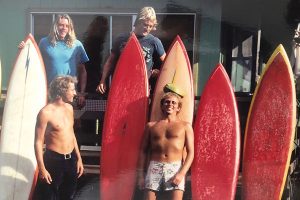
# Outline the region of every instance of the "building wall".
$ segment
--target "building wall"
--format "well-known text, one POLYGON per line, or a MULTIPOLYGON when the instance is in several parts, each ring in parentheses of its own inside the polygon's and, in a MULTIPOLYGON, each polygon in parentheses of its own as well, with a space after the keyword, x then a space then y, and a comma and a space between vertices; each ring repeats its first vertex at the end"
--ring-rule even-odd
POLYGON ((218 62, 219 54, 221 10, 221 0, 208 1, 202 0, 173 1, 163 0, 150 1, 120 0, 109 0, 104 1, 94 0, 64 0, 60 1, 48 0, 26 0, 22 1, 10 0, 0 0, 0 23, 2 27, 0 30, 0 57, 2 64, 2 70, 3 76, 2 89, 6 89, 8 84, 9 78, 16 55, 18 50, 17 46, 25 37, 30 31, 30 17, 29 13, 34 11, 41 12, 43 11, 48 12, 95 12, 136 13, 142 6, 150 6, 154 7, 157 13, 170 12, 176 12, 181 13, 187 10, 196 13, 196 26, 197 36, 195 45, 196 49, 195 53, 194 72, 197 89, 195 88, 196 93, 199 94, 201 89, 214 66, 218 62))

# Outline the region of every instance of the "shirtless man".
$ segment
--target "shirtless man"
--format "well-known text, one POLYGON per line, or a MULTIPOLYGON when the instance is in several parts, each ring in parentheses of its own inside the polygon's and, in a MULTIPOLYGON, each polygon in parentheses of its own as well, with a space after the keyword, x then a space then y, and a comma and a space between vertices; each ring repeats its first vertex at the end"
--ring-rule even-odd
POLYGON ((145 199, 152 200, 157 198, 158 191, 162 191, 165 196, 163 199, 178 200, 183 198, 185 180, 185 176, 191 166, 194 156, 194 139, 192 127, 190 123, 180 120, 177 115, 181 108, 182 104, 181 99, 176 93, 168 92, 161 98, 161 109, 164 115, 164 118, 158 121, 150 122, 146 125, 144 139, 142 144, 142 148, 138 165, 139 169, 138 174, 138 187, 141 189, 145 189, 145 199), (184 148, 186 148, 187 152, 186 158, 183 162, 184 148), (146 177, 144 179, 144 169, 148 166, 146 177))
POLYGON ((83 173, 83 165, 73 127, 74 120, 73 115, 73 109, 71 103, 76 93, 75 88, 76 78, 69 76, 59 76, 52 81, 50 85, 49 92, 50 103, 41 109, 37 117, 35 139, 35 151, 40 177, 37 192, 38 199, 57 199, 66 200, 73 199, 76 190, 77 180, 83 173), (43 155, 43 147, 45 141, 46 147, 45 153, 43 155))

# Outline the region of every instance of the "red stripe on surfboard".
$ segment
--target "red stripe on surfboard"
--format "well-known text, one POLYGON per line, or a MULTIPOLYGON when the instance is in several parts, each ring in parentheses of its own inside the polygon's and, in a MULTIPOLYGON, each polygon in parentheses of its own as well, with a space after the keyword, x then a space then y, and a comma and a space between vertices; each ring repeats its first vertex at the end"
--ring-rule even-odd
POLYGON ((192 200, 221 200, 231 200, 235 198, 236 187, 238 175, 240 152, 240 135, 238 111, 234 94, 230 81, 224 68, 221 64, 218 64, 212 73, 206 84, 200 100, 194 125, 195 145, 195 154, 193 163, 191 168, 192 200))
POLYGON ((288 169, 294 135, 296 114, 295 89, 292 71, 286 54, 284 48, 280 45, 274 52, 268 62, 265 70, 256 88, 251 104, 248 116, 245 134, 245 138, 243 162, 243 189, 242 195, 244 200, 266 200, 281 199, 288 169))
POLYGON ((109 93, 104 122, 101 153, 100 190, 100 200, 131 199, 135 188, 136 172, 137 162, 142 138, 145 125, 147 121, 148 105, 148 81, 146 72, 145 61, 138 41, 134 33, 129 39, 119 59, 114 73, 111 87, 109 93))

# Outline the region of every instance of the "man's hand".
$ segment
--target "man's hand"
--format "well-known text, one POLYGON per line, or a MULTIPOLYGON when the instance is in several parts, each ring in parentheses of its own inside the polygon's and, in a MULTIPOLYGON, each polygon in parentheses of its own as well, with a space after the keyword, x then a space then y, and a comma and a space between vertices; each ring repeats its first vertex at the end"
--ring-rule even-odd
POLYGON ((79 108, 81 108, 85 106, 85 95, 81 94, 79 94, 77 98, 78 101, 77 101, 79 108))
POLYGON ((84 171, 84 169, 83 164, 81 159, 77 161, 77 170, 78 178, 81 177, 84 171))
POLYGON ((176 186, 178 186, 181 182, 185 176, 185 175, 181 173, 177 173, 171 180, 172 184, 176 186))
POLYGON ((160 71, 158 69, 155 69, 151 70, 151 77, 153 78, 157 78, 159 74, 160 71))
POLYGON ((102 94, 104 94, 106 91, 106 87, 107 89, 105 81, 100 81, 100 82, 96 90, 97 91, 98 91, 102 94))
POLYGON ((25 42, 23 41, 22 40, 18 46, 19 49, 23 49, 25 46, 25 42))
POLYGON ((50 174, 49 173, 46 169, 42 170, 41 170, 39 175, 42 180, 49 184, 53 183, 52 182, 52 179, 50 174))

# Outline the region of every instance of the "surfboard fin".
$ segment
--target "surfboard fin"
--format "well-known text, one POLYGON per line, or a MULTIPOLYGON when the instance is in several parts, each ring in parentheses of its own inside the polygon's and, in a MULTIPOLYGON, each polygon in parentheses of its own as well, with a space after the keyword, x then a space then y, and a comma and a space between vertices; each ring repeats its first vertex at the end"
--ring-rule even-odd
POLYGON ((182 91, 172 83, 169 83, 165 85, 163 90, 165 93, 168 92, 172 92, 178 95, 182 98, 184 97, 183 91, 182 91))

